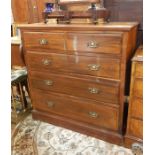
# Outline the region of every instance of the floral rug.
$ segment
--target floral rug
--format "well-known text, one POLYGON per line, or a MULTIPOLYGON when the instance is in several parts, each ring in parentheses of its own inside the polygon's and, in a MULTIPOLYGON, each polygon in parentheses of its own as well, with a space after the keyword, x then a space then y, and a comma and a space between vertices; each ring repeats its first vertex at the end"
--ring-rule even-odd
POLYGON ((131 150, 115 145, 111 144, 95 138, 88 136, 66 129, 42 122, 33 120, 31 115, 29 115, 18 126, 12 138, 12 155, 133 155, 131 151, 131 150))

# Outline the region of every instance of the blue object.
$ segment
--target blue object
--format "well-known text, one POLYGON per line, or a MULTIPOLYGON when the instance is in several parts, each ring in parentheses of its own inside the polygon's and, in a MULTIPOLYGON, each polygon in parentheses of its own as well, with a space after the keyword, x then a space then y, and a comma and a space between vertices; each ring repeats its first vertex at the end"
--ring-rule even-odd
POLYGON ((45 11, 45 12, 50 13, 51 13, 54 5, 53 3, 45 3, 45 8, 46 6, 45 11))

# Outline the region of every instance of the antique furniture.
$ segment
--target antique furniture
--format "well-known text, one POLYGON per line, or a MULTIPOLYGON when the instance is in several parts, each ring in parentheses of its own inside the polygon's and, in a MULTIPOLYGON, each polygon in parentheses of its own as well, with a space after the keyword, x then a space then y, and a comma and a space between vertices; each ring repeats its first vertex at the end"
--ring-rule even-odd
MULTIPOLYGON (((143 143, 143 48, 141 45, 136 52, 132 60, 132 68, 131 81, 130 90, 129 109, 128 116, 127 129, 125 137, 125 145, 128 147, 133 147, 139 144, 141 144, 143 143)), ((142 145, 139 145, 140 146, 142 145)))
POLYGON ((26 24, 20 25, 24 54, 28 71, 28 77, 33 108, 33 118, 42 120, 56 125, 61 126, 89 135, 114 143, 122 144, 123 140, 123 123, 125 91, 126 69, 135 48, 137 27, 138 23, 135 22, 131 23, 118 23, 96 24, 46 24, 42 23, 34 24, 26 24))

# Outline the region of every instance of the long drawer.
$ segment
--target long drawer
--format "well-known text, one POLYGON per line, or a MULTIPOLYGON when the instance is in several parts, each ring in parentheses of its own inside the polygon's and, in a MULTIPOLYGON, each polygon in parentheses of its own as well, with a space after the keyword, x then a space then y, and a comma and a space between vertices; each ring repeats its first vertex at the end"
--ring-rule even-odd
POLYGON ((122 39, 122 33, 88 33, 90 34, 82 33, 68 33, 67 36, 66 46, 69 51, 85 52, 108 53, 115 54, 119 54, 121 53, 122 39))
POLYGON ((120 77, 120 61, 119 59, 105 58, 97 56, 96 57, 92 57, 77 55, 67 55, 63 54, 49 53, 44 52, 38 53, 40 52, 27 51, 26 55, 27 63, 28 67, 32 70, 45 71, 60 71, 70 73, 86 74, 88 75, 101 76, 106 78, 119 79, 120 77))
POLYGON ((65 50, 65 43, 64 34, 62 33, 56 33, 52 32, 54 33, 48 32, 24 32, 24 36, 23 36, 25 48, 28 49, 40 49, 44 50, 42 49, 55 50, 65 50))
POLYGON ((68 96, 65 95, 48 92, 38 91, 34 90, 36 91, 32 91, 33 101, 34 109, 38 109, 36 110, 47 112, 51 114, 57 114, 76 120, 92 124, 102 128, 103 127, 114 130, 118 130, 118 115, 119 117, 118 109, 116 108, 111 107, 97 104, 94 102, 87 102, 83 100, 79 100, 78 98, 75 98, 68 96))
POLYGON ((66 76, 59 74, 50 74, 38 72, 31 71, 29 75, 30 85, 34 88, 50 91, 57 92, 74 96, 82 97, 91 99, 96 100, 102 102, 117 104, 119 103, 119 82, 110 81, 100 78, 91 77, 83 78, 85 77, 79 75, 79 78, 77 75, 76 77, 70 76, 66 76))

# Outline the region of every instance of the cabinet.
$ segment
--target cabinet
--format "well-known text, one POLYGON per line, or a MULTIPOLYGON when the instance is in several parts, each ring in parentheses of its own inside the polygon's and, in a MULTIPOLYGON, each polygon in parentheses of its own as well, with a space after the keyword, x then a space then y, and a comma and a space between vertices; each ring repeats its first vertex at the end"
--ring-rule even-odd
POLYGON ((127 147, 131 147, 133 143, 141 143, 142 145, 143 139, 143 50, 141 45, 136 52, 132 60, 132 73, 131 78, 130 95, 129 110, 128 115, 127 130, 125 138, 125 144, 127 147))
POLYGON ((112 143, 121 144, 123 143, 123 137, 122 132, 123 128, 124 104, 125 80, 126 70, 130 58, 134 50, 136 41, 137 23, 112 23, 95 25, 87 24, 81 24, 77 25, 73 24, 64 25, 58 24, 46 24, 40 23, 38 24, 20 25, 22 39, 24 50, 24 54, 28 71, 28 77, 33 108, 33 118, 37 119, 70 129, 108 141, 112 143))
POLYGON ((13 17, 14 19, 14 23, 19 23, 17 24, 24 23, 37 23, 43 21, 42 15, 42 11, 43 12, 45 7, 45 3, 49 2, 53 2, 53 0, 21 0, 23 1, 19 0, 11 0, 11 4, 13 17))
POLYGON ((15 23, 28 23, 29 21, 30 16, 28 6, 27 0, 21 0, 23 1, 19 0, 11 0, 11 4, 13 19, 15 23))

